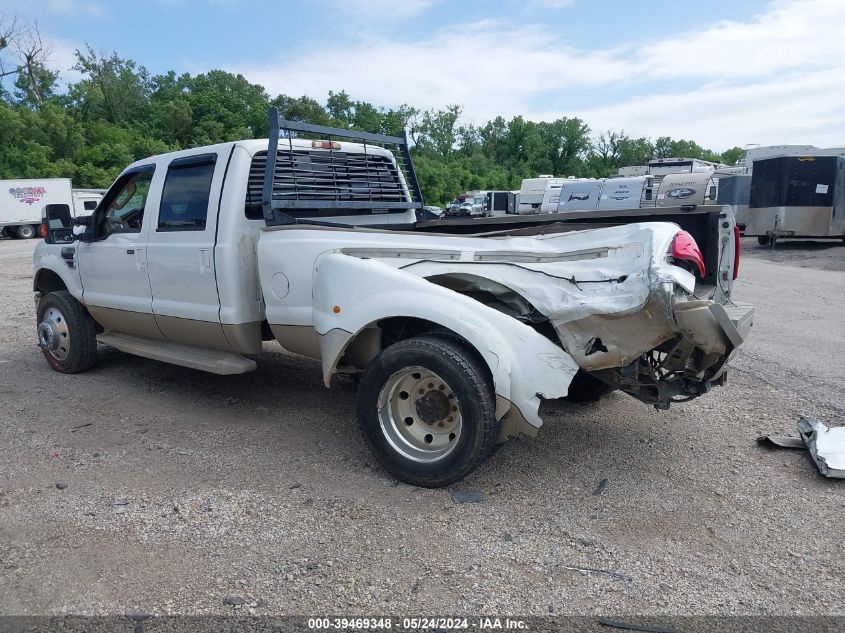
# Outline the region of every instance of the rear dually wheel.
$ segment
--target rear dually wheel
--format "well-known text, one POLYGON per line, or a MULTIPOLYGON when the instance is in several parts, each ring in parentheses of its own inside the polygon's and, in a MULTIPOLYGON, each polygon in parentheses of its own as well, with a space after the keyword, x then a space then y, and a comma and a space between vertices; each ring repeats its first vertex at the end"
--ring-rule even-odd
POLYGON ((432 334, 401 341, 385 349, 368 367, 361 380, 358 392, 358 421, 365 439, 374 455, 385 468, 402 481, 426 487, 444 486, 463 477, 480 464, 492 451, 497 442, 499 424, 495 417, 495 398, 489 372, 481 359, 460 339, 432 334))

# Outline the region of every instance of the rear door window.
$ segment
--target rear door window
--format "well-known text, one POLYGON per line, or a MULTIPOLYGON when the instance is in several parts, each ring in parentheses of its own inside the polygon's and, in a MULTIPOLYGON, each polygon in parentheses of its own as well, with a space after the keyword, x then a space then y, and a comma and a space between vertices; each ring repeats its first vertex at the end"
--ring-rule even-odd
POLYGON ((216 153, 173 160, 169 166, 163 189, 160 206, 157 231, 203 231, 206 227, 210 190, 216 162, 216 153))

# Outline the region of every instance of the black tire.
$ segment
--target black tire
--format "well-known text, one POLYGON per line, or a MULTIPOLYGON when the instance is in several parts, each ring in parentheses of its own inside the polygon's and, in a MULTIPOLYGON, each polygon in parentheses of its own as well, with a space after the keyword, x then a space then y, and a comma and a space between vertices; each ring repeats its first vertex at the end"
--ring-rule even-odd
POLYGON ((615 387, 583 371, 578 371, 576 374, 569 387, 568 393, 565 399, 571 402, 585 403, 598 401, 599 399, 615 390, 615 387))
POLYGON ((38 230, 35 225, 21 225, 17 227, 17 236, 21 239, 30 239, 35 238, 38 234, 38 230))
MULTIPOLYGON (((488 457, 496 446, 500 425, 495 416, 495 395, 488 369, 479 355, 459 338, 432 334, 401 341, 390 346, 374 359, 365 372, 359 385, 357 403, 358 421, 365 440, 376 458, 389 472, 404 482, 425 487, 438 487, 447 485, 461 479, 488 457), (383 429, 379 409, 380 393, 398 373, 417 367, 430 371, 442 380, 457 400, 461 426, 454 445, 446 455, 429 462, 414 460, 395 448, 383 429)), ((432 436, 426 434, 426 442, 432 436)))
POLYGON ((772 244, 772 240, 771 236, 765 235, 767 236, 758 236, 757 239, 759 245, 762 246, 769 246, 772 244))
POLYGON ((39 303, 37 313, 39 328, 39 341, 42 345, 42 353, 52 368, 60 373, 76 373, 88 370, 95 364, 97 346, 95 324, 83 307, 68 291, 55 291, 45 295, 39 303), (45 317, 52 308, 49 319, 58 318, 60 326, 63 321, 66 327, 65 337, 60 331, 58 337, 67 341, 65 348, 58 348, 54 351, 43 348, 42 328, 41 324, 45 322, 45 317), (57 311, 59 316, 55 317, 57 311))

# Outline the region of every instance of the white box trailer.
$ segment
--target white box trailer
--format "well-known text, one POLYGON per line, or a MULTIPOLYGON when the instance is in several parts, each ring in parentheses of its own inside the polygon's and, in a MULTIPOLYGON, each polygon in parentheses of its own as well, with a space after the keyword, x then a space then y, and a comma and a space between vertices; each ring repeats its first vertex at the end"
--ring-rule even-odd
POLYGON ((0 180, 0 234, 10 237, 26 239, 38 236, 45 207, 49 204, 67 204, 74 216, 90 215, 103 195, 102 190, 73 190, 70 178, 46 178, 44 179, 26 179, 0 180))

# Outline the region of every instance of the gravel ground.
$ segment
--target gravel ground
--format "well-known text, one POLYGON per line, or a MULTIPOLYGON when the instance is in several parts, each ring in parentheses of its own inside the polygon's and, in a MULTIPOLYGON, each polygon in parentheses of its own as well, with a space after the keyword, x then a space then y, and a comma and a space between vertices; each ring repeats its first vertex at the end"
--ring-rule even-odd
POLYGON ((354 385, 339 378, 329 391, 322 386, 317 364, 268 345, 258 373, 222 378, 101 349, 97 367, 88 373, 71 377, 52 372, 35 348, 30 257, 34 242, 0 241, 0 614, 121 614, 131 608, 153 613, 428 614, 845 614, 845 556, 840 529, 845 510, 845 482, 824 479, 803 451, 770 451, 754 445, 760 433, 794 433, 799 414, 811 414, 833 425, 845 425, 845 301, 844 246, 776 247, 776 254, 748 243, 736 298, 757 303, 757 321, 751 338, 736 359, 728 386, 661 414, 625 395, 613 394, 595 405, 548 402, 540 436, 511 441, 465 480, 449 489, 425 490, 398 483, 372 462, 354 423, 354 385), (454 503, 457 491, 482 491, 482 503, 454 503))

